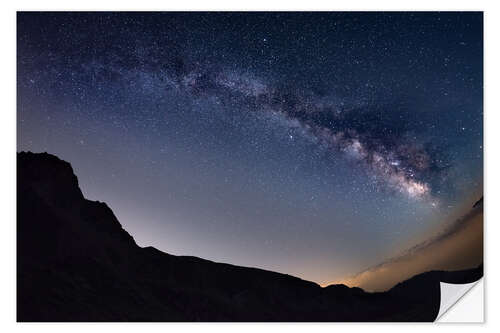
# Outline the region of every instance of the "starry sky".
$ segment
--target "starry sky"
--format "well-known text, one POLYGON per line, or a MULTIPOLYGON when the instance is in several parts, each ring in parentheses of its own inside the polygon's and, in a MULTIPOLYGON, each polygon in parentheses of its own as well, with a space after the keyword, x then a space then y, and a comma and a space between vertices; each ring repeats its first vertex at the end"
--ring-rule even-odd
POLYGON ((211 260, 278 271, 325 285, 376 265, 434 236, 466 213, 483 192, 483 17, 481 12, 416 12, 214 13, 149 12, 131 13, 39 13, 19 12, 17 16, 17 151, 50 152, 71 163, 86 198, 107 202, 124 227, 141 246, 153 246, 172 254, 197 256, 211 260))

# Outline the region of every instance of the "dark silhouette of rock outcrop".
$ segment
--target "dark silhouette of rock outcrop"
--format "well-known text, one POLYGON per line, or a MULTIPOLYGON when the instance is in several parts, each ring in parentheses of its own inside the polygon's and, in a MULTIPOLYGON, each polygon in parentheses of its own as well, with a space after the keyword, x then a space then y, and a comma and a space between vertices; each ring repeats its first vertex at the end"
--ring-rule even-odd
POLYGON ((433 321, 439 310, 439 281, 464 283, 474 281, 482 276, 482 267, 462 272, 433 272, 425 273, 399 284, 389 291, 382 293, 368 293, 359 288, 352 288, 342 285, 333 285, 323 288, 316 284, 288 275, 262 270, 212 262, 195 257, 175 256, 164 253, 152 247, 141 248, 122 227, 109 207, 104 203, 84 199, 70 164, 52 155, 22 152, 17 154, 17 321, 433 321))

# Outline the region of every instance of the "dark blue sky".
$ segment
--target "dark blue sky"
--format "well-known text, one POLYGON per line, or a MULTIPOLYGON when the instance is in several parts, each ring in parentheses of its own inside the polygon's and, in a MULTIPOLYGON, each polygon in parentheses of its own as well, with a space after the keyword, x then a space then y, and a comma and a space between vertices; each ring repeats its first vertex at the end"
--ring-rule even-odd
POLYGON ((141 246, 152 245, 169 253, 191 255, 234 264, 266 268, 325 283, 373 266, 434 234, 461 215, 482 195, 483 132, 483 13, 190 13, 18 13, 18 150, 48 151, 72 163, 86 197, 108 203, 124 226, 141 246))

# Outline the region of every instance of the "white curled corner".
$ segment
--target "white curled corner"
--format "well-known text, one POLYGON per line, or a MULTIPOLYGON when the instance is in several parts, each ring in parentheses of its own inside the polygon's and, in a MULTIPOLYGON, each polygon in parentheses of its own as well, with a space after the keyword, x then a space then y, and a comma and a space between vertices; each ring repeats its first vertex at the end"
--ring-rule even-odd
POLYGON ((440 317, 448 311, 452 307, 467 293, 480 281, 483 281, 481 279, 472 283, 464 284, 452 284, 440 282, 440 290, 441 294, 440 301, 440 307, 438 315, 436 318, 436 321, 441 322, 445 322, 448 320, 440 320, 440 317))

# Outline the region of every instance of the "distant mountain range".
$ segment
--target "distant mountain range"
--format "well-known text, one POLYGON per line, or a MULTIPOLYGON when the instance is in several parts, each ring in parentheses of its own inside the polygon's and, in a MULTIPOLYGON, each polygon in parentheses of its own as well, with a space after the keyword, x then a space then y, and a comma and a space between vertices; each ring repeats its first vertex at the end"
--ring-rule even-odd
POLYGON ((124 230, 110 208, 104 203, 85 199, 78 185, 78 181, 70 164, 53 155, 22 152, 17 154, 17 321, 433 321, 438 314, 440 302, 440 281, 451 283, 469 283, 477 280, 484 274, 482 265, 474 269, 455 272, 432 271, 418 275, 397 285, 387 292, 369 293, 359 288, 350 288, 344 285, 331 285, 323 288, 314 283, 291 276, 264 270, 217 263, 194 257, 168 255, 152 247, 139 248, 131 235, 124 230))

